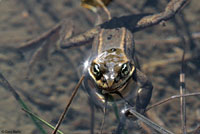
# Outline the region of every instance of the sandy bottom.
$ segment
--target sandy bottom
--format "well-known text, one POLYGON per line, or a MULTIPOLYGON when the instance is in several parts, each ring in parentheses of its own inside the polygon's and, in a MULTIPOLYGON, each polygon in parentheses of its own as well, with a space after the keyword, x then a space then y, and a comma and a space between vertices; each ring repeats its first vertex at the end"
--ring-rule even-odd
MULTIPOLYGON (((51 47, 49 54, 48 62, 42 58, 32 66, 32 70, 28 70, 28 65, 32 51, 27 51, 24 53, 17 52, 14 48, 18 47, 27 41, 35 38, 46 31, 51 28, 61 20, 65 18, 67 21, 69 29, 74 25, 74 34, 79 34, 93 27, 96 22, 96 15, 88 10, 81 7, 79 1, 65 0, 55 1, 51 2, 47 0, 0 0, 0 71, 16 90, 31 109, 35 113, 48 122, 55 125, 67 102, 79 78, 77 73, 89 53, 90 44, 77 48, 66 50, 62 53, 53 51, 55 47, 51 47), (30 76, 27 78, 27 72, 30 76)), ((187 33, 191 36, 200 31, 200 5, 198 0, 192 0, 177 17, 173 21, 165 22, 166 26, 158 25, 134 34, 135 38, 137 55, 143 71, 151 80, 154 86, 151 104, 173 95, 179 94, 179 75, 181 67, 181 59, 183 51, 179 36, 183 36, 189 37, 187 33)), ((39 133, 39 131, 35 126, 26 113, 21 110, 21 107, 10 92, 1 86, 0 91, 0 133, 7 132, 12 132, 25 134, 34 133, 39 133)), ((60 128, 64 133, 75 134, 81 134, 90 133, 91 112, 88 99, 88 95, 81 89, 76 96, 64 121, 60 128)), ((200 91, 200 56, 199 52, 200 48, 199 36, 191 40, 186 40, 186 63, 185 68, 187 93, 200 91)), ((180 101, 176 99, 153 109, 147 112, 148 117, 155 122, 177 134, 181 132, 180 107, 180 101)), ((135 0, 128 3, 129 0, 124 0, 123 3, 117 0, 110 4, 109 9, 112 15, 117 16, 132 14, 136 9, 141 12, 151 13, 155 13, 163 10, 166 4, 165 2, 152 3, 152 0, 139 2, 135 0)), ((200 95, 186 98, 187 122, 187 131, 192 131, 200 125, 200 95)), ((113 109, 109 109, 106 118, 103 133, 108 134, 114 133, 118 123, 114 113, 113 109)), ((148 133, 148 128, 144 127, 138 127, 140 122, 127 121, 126 128, 128 132, 148 133)), ((95 123, 94 127, 95 133, 99 133, 100 128, 103 117, 102 111, 97 109, 95 112, 95 123)), ((51 129, 44 127, 49 134, 51 129)))

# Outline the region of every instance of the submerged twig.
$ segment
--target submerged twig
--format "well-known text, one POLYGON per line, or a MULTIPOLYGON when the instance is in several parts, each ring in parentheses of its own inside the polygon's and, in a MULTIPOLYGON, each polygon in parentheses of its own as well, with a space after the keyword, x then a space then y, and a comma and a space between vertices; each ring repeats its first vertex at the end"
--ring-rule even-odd
POLYGON ((58 123, 57 123, 55 128, 53 132, 52 133, 52 134, 56 134, 56 133, 64 118, 66 114, 66 113, 68 110, 73 100, 73 99, 75 96, 77 92, 79 87, 80 87, 81 84, 83 79, 84 79, 84 75, 83 74, 75 88, 69 101, 64 111, 60 117, 58 123))
MULTIPOLYGON (((180 95, 184 95, 186 93, 185 78, 185 72, 184 68, 185 62, 186 44, 187 44, 182 32, 180 29, 180 25, 182 25, 177 21, 176 17, 173 21, 175 26, 177 29, 176 28, 176 33, 177 33, 181 40, 181 46, 183 47, 183 51, 181 63, 180 78, 180 95)), ((182 134, 186 134, 187 130, 186 129, 186 102, 185 97, 180 97, 180 110, 181 116, 180 114, 181 120, 181 122, 182 134)), ((186 24, 183 14, 182 15, 181 19, 184 24, 184 27, 188 27, 186 25, 186 24)), ((186 33, 189 39, 191 38, 190 34, 188 29, 186 28, 186 33)))
POLYGON ((167 130, 153 122, 149 119, 144 116, 136 111, 134 108, 130 108, 125 111, 128 112, 129 112, 136 117, 141 121, 145 123, 147 125, 153 128, 159 132, 163 134, 173 134, 175 133, 168 131, 170 130, 167 130))
POLYGON ((197 92, 193 93, 189 93, 181 95, 174 95, 170 97, 160 101, 148 107, 146 110, 147 111, 155 107, 167 102, 172 100, 175 99, 182 97, 184 97, 195 96, 200 95, 200 92, 197 92))
MULTIPOLYGON (((180 76, 180 95, 184 95, 186 93, 185 78, 184 66, 185 62, 185 48, 186 50, 185 46, 185 42, 184 45, 184 49, 182 57, 181 69, 180 76)), ((180 109, 181 113, 181 117, 182 133, 185 134, 186 134, 186 104, 185 104, 186 102, 185 97, 180 97, 180 101, 181 111, 180 109)))

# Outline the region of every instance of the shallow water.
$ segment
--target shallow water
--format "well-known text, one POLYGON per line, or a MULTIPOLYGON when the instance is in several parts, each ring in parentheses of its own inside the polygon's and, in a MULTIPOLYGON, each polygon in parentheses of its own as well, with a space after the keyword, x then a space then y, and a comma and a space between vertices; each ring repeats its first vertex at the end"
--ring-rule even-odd
MULTIPOLYGON (((80 66, 88 55, 88 48, 90 48, 90 43, 83 47, 67 50, 63 53, 50 53, 48 63, 44 59, 36 63, 30 71, 28 68, 29 57, 30 50, 22 55, 12 49, 21 45, 26 41, 33 39, 54 26, 59 21, 65 18, 69 24, 70 28, 74 24, 74 34, 79 34, 93 27, 96 22, 96 15, 90 11, 81 7, 79 1, 66 0, 58 1, 51 1, 43 0, 39 1, 30 0, 26 2, 25 0, 0 0, 0 44, 0 71, 7 79, 34 112, 42 118, 54 125, 55 125, 59 118, 73 89, 78 81, 78 76, 77 71, 80 66), (26 77, 27 71, 29 71, 29 78, 26 77)), ((182 43, 175 39, 179 39, 179 35, 188 37, 187 30, 190 36, 193 33, 200 32, 200 3, 196 0, 192 0, 174 19, 165 23, 166 26, 158 25, 139 32, 135 33, 136 51, 143 71, 152 81, 154 88, 151 104, 173 95, 179 94, 179 75, 181 66, 182 48, 182 43)), ((0 94, 0 133, 3 129, 8 132, 15 130, 23 134, 34 133, 40 133, 28 116, 22 111, 20 106, 10 92, 1 87, 0 94)), ((60 129, 65 133, 81 134, 90 132, 90 109, 88 101, 88 95, 82 90, 80 90, 72 104, 70 109, 60 129)), ((200 43, 200 39, 198 35, 196 38, 186 42, 186 64, 185 68, 186 74, 186 82, 187 92, 195 92, 200 91, 200 86, 199 82, 200 78, 200 61, 199 57, 200 43)), ((180 108, 178 99, 148 111, 147 115, 150 119, 176 133, 181 133, 180 108)), ((143 0, 139 2, 134 0, 128 3, 128 0, 122 1, 129 4, 123 5, 119 0, 116 0, 109 5, 109 9, 113 16, 122 16, 134 13, 134 8, 141 12, 150 13, 155 13, 163 10, 166 3, 162 2, 152 3, 151 0, 147 2, 143 0), (124 6, 130 6, 130 9, 124 6)), ((200 125, 200 96, 188 97, 186 101, 187 109, 187 125, 188 131, 191 131, 200 125)), ((109 108, 104 127, 104 133, 112 133, 116 128, 118 124, 113 110, 109 108)), ((147 133, 135 123, 129 120, 126 127, 129 132, 147 133)), ((103 117, 102 111, 97 109, 95 112, 95 132, 99 133, 101 121, 103 117)), ((48 133, 52 132, 49 128, 45 127, 48 133)))

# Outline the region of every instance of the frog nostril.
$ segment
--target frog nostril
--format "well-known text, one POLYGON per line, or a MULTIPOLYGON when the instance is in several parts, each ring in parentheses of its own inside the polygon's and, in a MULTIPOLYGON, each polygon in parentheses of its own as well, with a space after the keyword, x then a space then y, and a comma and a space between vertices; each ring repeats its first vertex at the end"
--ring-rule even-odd
POLYGON ((104 76, 102 79, 103 84, 104 83, 106 83, 106 80, 104 76))

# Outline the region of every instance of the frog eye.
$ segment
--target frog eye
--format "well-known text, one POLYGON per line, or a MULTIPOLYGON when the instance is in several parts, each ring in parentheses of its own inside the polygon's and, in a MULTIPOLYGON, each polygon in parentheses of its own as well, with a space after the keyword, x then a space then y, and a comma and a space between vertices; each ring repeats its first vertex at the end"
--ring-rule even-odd
POLYGON ((130 70, 130 67, 128 63, 124 63, 121 68, 121 76, 124 77, 128 75, 130 70))
POLYGON ((92 70, 93 74, 95 75, 96 79, 100 79, 100 78, 102 75, 100 68, 98 64, 94 64, 92 70))

